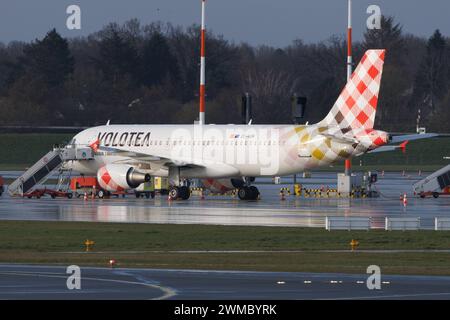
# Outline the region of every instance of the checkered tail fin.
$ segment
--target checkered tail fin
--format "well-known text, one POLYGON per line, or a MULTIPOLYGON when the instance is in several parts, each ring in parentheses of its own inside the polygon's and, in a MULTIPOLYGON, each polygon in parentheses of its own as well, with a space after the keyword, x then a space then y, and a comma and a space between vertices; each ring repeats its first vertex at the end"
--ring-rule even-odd
POLYGON ((376 111, 381 80, 385 55, 385 50, 367 50, 329 113, 320 124, 326 126, 338 126, 345 132, 358 128, 373 129, 376 111))

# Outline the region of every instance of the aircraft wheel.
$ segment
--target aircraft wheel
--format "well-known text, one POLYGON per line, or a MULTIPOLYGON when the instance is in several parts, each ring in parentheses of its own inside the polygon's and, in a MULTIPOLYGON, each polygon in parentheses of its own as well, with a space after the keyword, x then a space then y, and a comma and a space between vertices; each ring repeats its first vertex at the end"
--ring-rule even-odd
POLYGON ((432 194, 434 198, 438 198, 439 197, 439 193, 435 192, 432 194))
POLYGON ((253 200, 257 200, 260 193, 258 189, 254 186, 250 186, 249 188, 250 192, 250 199, 253 200))
POLYGON ((239 188, 238 192, 238 196, 240 200, 248 200, 251 192, 249 191, 251 190, 247 187, 241 187, 243 188, 239 188))
POLYGON ((185 186, 183 186, 179 188, 180 190, 180 197, 182 200, 186 200, 189 199, 190 195, 190 191, 189 187, 185 186))
POLYGON ((169 191, 169 197, 173 200, 175 200, 179 198, 180 196, 180 188, 178 187, 172 187, 169 191))
POLYGON ((72 199, 73 195, 72 193, 68 193, 67 196, 68 199, 72 199))
POLYGON ((98 195, 99 198, 104 198, 105 194, 106 193, 102 190, 99 190, 97 195, 98 195))

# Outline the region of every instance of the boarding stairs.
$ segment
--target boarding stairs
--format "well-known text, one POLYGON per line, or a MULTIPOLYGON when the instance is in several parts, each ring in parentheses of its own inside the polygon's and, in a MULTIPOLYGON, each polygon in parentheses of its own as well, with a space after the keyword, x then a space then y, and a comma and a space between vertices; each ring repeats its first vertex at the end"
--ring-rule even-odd
POLYGON ((439 193, 450 186, 450 165, 448 165, 434 172, 418 182, 414 183, 413 188, 415 194, 428 193, 434 192, 435 193, 439 193))
POLYGON ((67 192, 69 188, 70 184, 70 180, 72 176, 72 168, 67 168, 69 169, 64 168, 64 165, 59 168, 59 172, 58 181, 56 186, 56 190, 58 191, 62 191, 67 192))
POLYGON ((89 160, 93 159, 93 150, 88 147, 81 147, 74 145, 69 145, 63 146, 55 145, 53 149, 46 154, 8 186, 8 193, 12 196, 21 196, 32 191, 35 187, 35 186, 44 184, 53 174, 59 170, 57 188, 67 183, 67 179, 70 179, 71 170, 65 169, 64 164, 71 160, 75 160, 79 161, 84 160, 89 160), (68 171, 70 175, 66 175, 68 171))

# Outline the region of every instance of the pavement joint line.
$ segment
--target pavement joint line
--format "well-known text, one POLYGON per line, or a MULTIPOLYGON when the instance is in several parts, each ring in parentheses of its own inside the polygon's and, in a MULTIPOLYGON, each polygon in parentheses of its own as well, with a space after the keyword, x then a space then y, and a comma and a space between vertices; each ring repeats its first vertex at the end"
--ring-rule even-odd
MULTIPOLYGON (((146 283, 131 281, 112 279, 95 278, 89 277, 84 277, 83 275, 82 279, 85 280, 99 281, 108 282, 128 284, 139 285, 145 286, 162 291, 164 294, 161 296, 151 299, 152 300, 163 300, 168 299, 176 295, 176 291, 170 288, 164 287, 158 285, 146 283)), ((0 271, 0 275, 8 275, 29 276, 55 278, 60 278, 67 279, 67 276, 62 276, 52 275, 41 273, 26 272, 6 271, 0 271)))

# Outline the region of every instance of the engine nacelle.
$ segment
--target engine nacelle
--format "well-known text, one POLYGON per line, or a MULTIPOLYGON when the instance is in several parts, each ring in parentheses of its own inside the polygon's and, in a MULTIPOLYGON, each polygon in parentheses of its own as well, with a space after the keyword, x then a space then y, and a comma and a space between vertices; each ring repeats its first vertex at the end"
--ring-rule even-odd
POLYGON ((214 193, 218 193, 222 194, 237 188, 243 187, 245 183, 242 178, 229 178, 225 179, 202 179, 201 181, 204 187, 210 191, 214 193))
POLYGON ((151 180, 151 176, 149 174, 143 173, 137 170, 133 167, 129 165, 119 164, 108 164, 98 170, 97 175, 97 179, 99 184, 103 189, 111 192, 122 191, 129 189, 133 189, 138 187, 141 183, 147 182, 151 180))

